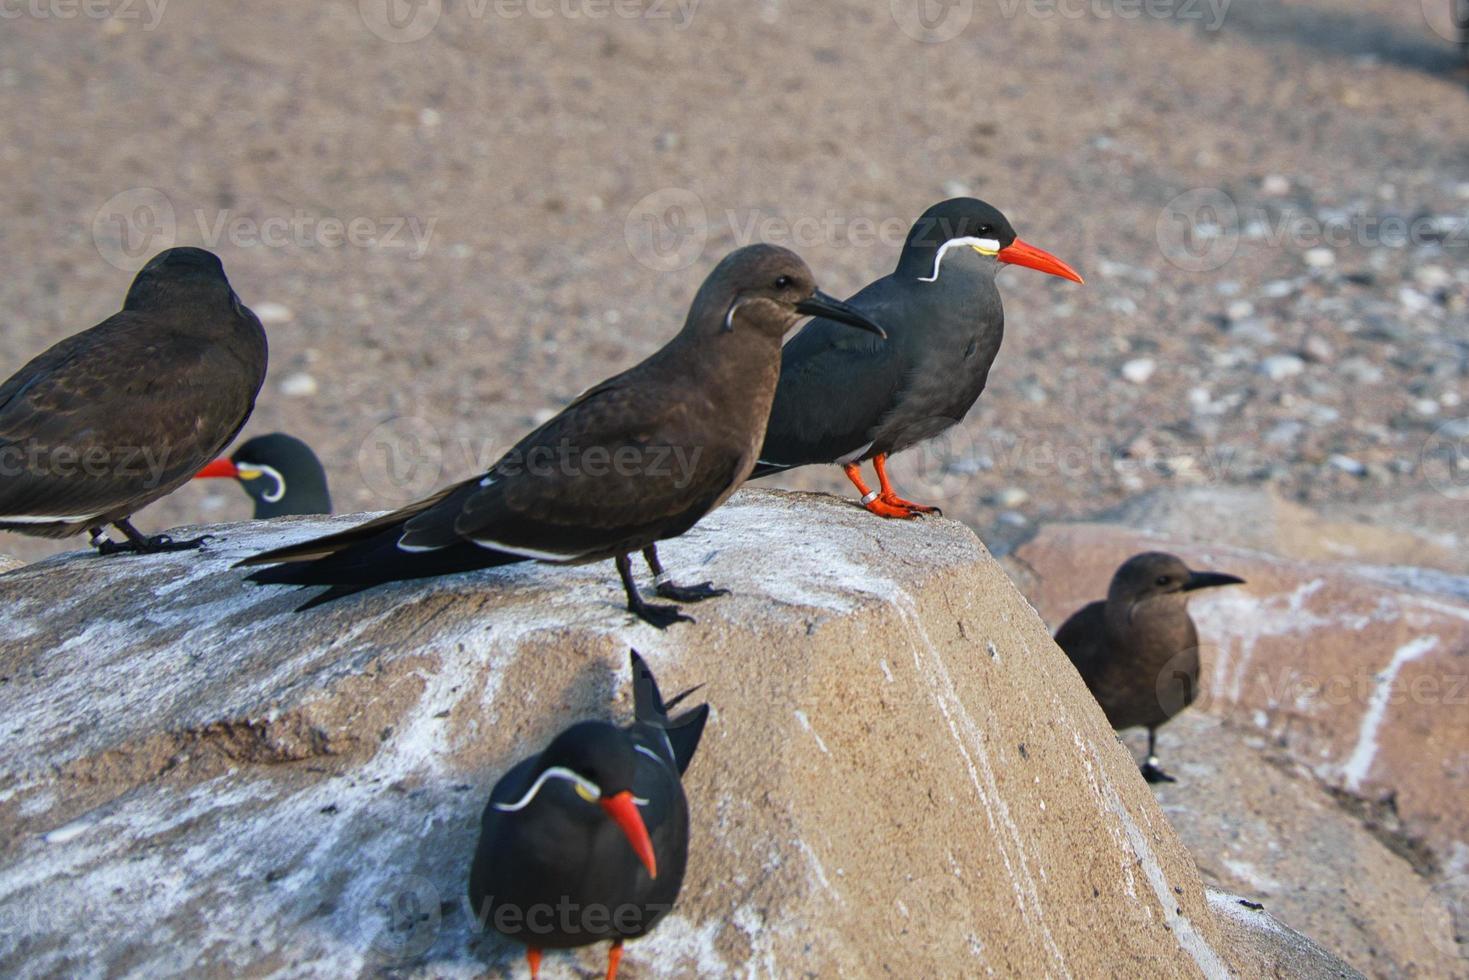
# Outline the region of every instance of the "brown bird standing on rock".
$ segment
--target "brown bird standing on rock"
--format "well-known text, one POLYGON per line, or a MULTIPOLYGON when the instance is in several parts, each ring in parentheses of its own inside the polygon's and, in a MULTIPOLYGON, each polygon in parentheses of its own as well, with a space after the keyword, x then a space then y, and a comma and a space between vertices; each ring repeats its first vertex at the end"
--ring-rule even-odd
POLYGON ((668 581, 656 553, 656 542, 681 535, 730 496, 749 475, 762 442, 778 377, 782 336, 804 316, 818 315, 885 336, 872 320, 816 289, 810 270, 798 256, 783 248, 760 244, 733 251, 713 270, 696 295, 681 331, 664 347, 640 364, 588 390, 556 416, 524 438, 484 475, 445 489, 427 499, 348 531, 254 556, 241 564, 287 563, 249 576, 255 582, 332 586, 301 609, 382 583, 534 560, 573 565, 612 558, 623 582, 629 610, 658 628, 687 619, 673 607, 646 603, 634 582, 629 554, 641 550, 656 579, 657 595, 680 602, 695 602, 725 593, 707 583, 685 588, 668 581))
POLYGON ((267 369, 267 341, 261 323, 233 292, 216 255, 198 248, 171 248, 154 257, 135 277, 120 312, 38 355, 0 387, 0 530, 57 539, 88 530, 99 553, 183 550, 200 546, 203 538, 177 542, 164 535, 144 536, 129 523, 132 514, 183 485, 232 441, 251 413, 267 369), (111 523, 127 537, 125 543, 112 542, 104 529, 111 523))
POLYGON ((1141 772, 1150 783, 1175 781, 1160 768, 1155 751, 1156 729, 1195 701, 1200 668, 1197 631, 1186 607, 1190 594, 1200 589, 1245 582, 1229 574, 1191 571, 1176 555, 1149 551, 1126 560, 1113 576, 1106 600, 1091 603, 1068 618, 1054 636, 1117 731, 1141 725, 1148 729, 1148 755, 1141 772))

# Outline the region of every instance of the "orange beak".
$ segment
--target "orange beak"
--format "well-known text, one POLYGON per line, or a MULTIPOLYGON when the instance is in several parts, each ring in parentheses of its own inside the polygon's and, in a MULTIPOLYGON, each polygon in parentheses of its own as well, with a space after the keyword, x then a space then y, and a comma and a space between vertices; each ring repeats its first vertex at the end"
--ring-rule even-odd
POLYGON ((193 479, 216 478, 236 478, 239 474, 236 466, 230 458, 221 457, 208 464, 195 475, 193 479))
POLYGON ((645 825, 630 791, 623 791, 611 797, 600 800, 600 805, 610 818, 620 827, 637 855, 647 869, 651 878, 657 878, 656 860, 651 842, 645 825))
POLYGON ((998 262, 1019 265, 1076 282, 1084 284, 1084 279, 1067 264, 1049 253, 1028 244, 1017 238, 1013 243, 1000 251, 997 255, 998 262))

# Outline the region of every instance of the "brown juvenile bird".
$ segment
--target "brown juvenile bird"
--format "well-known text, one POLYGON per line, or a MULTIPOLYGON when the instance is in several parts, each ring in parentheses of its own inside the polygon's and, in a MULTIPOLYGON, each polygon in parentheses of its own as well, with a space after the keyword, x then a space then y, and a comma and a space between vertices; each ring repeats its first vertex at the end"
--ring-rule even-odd
POLYGON ((1070 659, 1116 731, 1142 725, 1148 729, 1148 755, 1140 772, 1150 782, 1174 782, 1160 767, 1155 751, 1156 729, 1195 701, 1200 668, 1197 631, 1186 607, 1190 594, 1200 589, 1241 583, 1245 580, 1228 574, 1192 571, 1175 555, 1148 551, 1126 560, 1113 576, 1106 600, 1090 603, 1065 621, 1054 638, 1070 659))
POLYGON ((99 553, 181 550, 199 546, 203 540, 175 541, 164 535, 144 536, 129 523, 132 514, 186 483, 233 440, 250 415, 267 369, 267 342, 261 323, 232 290, 218 258, 204 249, 182 247, 160 252, 136 275, 120 311, 94 327, 63 340, 29 362, 0 386, 0 530, 57 539, 88 530, 99 553), (104 529, 111 523, 127 537, 125 543, 112 542, 104 529))
POLYGON ((625 589, 628 610, 658 628, 686 619, 675 607, 646 603, 633 580, 630 555, 641 550, 656 580, 657 595, 680 602, 695 602, 725 593, 707 583, 684 588, 667 580, 655 544, 683 533, 735 492, 752 470, 763 438, 779 374, 781 339, 803 316, 818 315, 884 336, 881 327, 849 306, 818 291, 806 262, 785 248, 755 244, 732 252, 713 270, 696 295, 680 333, 642 363, 594 387, 519 442, 486 473, 347 531, 254 556, 241 565, 285 563, 249 576, 254 582, 332 586, 301 609, 385 582, 428 577, 531 560, 571 565, 613 558, 625 589))

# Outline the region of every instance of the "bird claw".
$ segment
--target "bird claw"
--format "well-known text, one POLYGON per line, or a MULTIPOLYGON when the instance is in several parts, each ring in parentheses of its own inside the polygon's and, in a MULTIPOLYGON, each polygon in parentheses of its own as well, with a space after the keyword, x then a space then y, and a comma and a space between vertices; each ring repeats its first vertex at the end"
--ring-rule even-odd
POLYGON ((712 587, 712 582, 707 581, 693 586, 681 586, 671 582, 661 582, 656 587, 656 593, 659 597, 672 600, 677 602, 694 603, 708 599, 729 594, 729 589, 712 587))
POLYGON ((942 511, 937 507, 915 504, 896 497, 879 497, 863 505, 869 512, 885 518, 900 519, 911 519, 930 513, 941 515, 942 511))
POLYGON ((205 542, 212 539, 214 535, 204 535, 197 538, 176 541, 168 534, 159 534, 136 541, 132 540, 117 542, 107 538, 94 542, 98 554, 104 556, 123 553, 148 554, 195 550, 201 548, 205 542))
POLYGON ((1176 783, 1176 778, 1168 774, 1159 766, 1154 759, 1148 759, 1140 769, 1140 773, 1149 784, 1169 783, 1176 783))
POLYGON ((645 603, 638 606, 630 607, 630 611, 639 618, 656 628, 662 630, 677 622, 696 622, 693 618, 683 614, 675 606, 645 603))

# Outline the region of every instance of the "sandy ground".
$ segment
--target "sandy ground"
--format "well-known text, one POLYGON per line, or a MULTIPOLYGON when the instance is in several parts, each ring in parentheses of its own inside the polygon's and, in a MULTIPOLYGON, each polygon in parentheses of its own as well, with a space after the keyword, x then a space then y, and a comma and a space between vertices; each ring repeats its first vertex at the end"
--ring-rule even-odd
MULTIPOLYGON (((971 192, 1003 208, 1026 239, 1067 259, 1089 278, 1085 288, 1018 269, 1003 274, 1009 333, 979 407, 951 438, 894 464, 904 495, 937 503, 994 538, 1050 517, 1084 513, 1161 483, 1268 482, 1307 500, 1369 505, 1426 487, 1469 493, 1449 457, 1469 431, 1465 378, 1469 344, 1469 78, 1453 45, 1431 29, 1417 0, 1212 1, 961 0, 926 10, 927 34, 912 3, 725 3, 665 0, 327 0, 317 3, 18 0, 0 7, 0 159, 10 177, 0 201, 0 242, 11 263, 0 283, 0 373, 117 309, 134 269, 169 243, 215 248, 242 298, 268 321, 272 373, 246 435, 285 428, 313 442, 328 465, 340 510, 388 507, 481 469, 531 424, 607 373, 637 361, 675 331, 704 272, 730 247, 763 238, 797 247, 829 291, 845 294, 889 270, 907 224, 936 199, 971 192)), ((247 516, 244 495, 215 482, 186 488, 142 517, 145 528, 247 516)), ((787 484, 839 490, 840 473, 808 470, 787 484)), ((0 548, 33 558, 55 547, 7 535, 0 548)))

